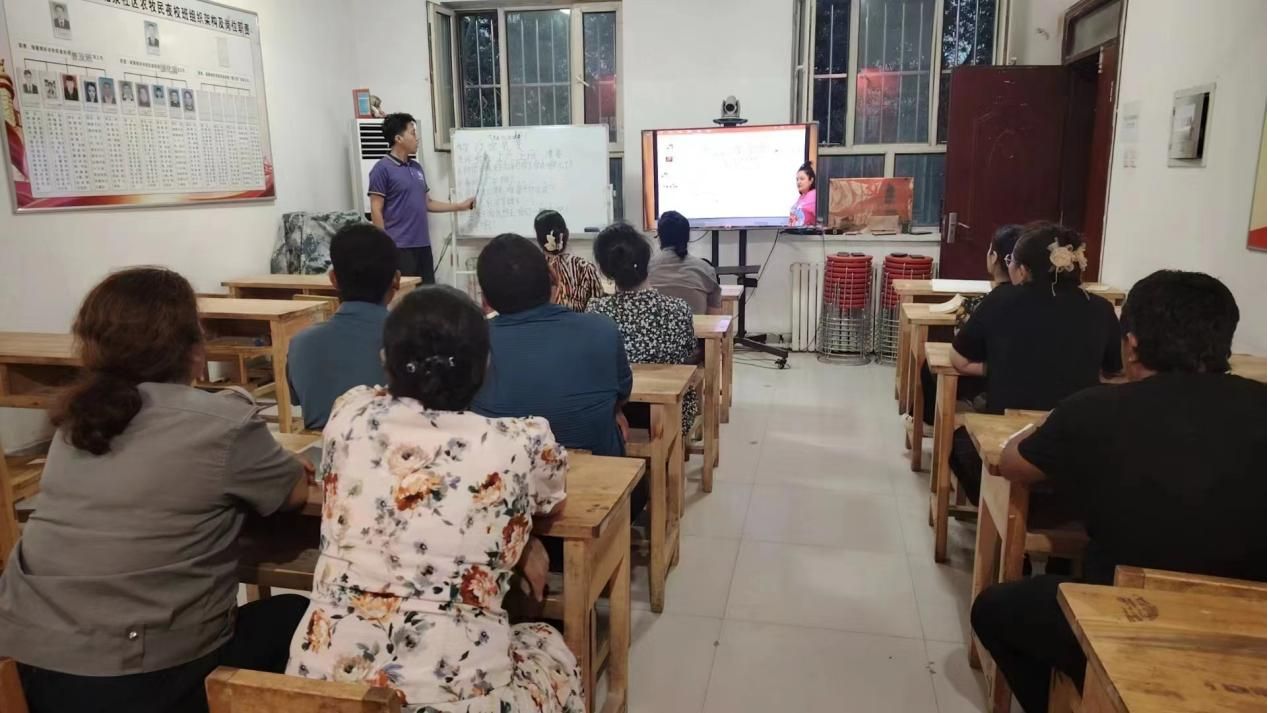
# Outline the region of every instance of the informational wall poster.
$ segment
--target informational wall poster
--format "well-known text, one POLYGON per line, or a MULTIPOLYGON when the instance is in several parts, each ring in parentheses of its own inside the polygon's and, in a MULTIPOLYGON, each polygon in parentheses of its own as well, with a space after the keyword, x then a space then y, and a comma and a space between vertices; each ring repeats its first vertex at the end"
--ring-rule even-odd
POLYGON ((0 92, 12 87, 14 111, 5 115, 7 162, 17 211, 90 207, 133 207, 274 198, 275 190, 264 89, 258 19, 256 14, 201 0, 1 0, 0 51, 7 79, 0 75, 0 92))

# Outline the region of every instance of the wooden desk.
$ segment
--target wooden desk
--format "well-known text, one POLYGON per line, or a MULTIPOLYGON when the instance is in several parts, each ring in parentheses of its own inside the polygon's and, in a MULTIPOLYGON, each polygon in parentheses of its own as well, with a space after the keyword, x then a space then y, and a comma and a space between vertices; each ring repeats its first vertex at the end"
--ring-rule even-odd
POLYGON ((1268 364, 1265 357, 1241 354, 1235 354, 1230 357, 1230 373, 1263 383, 1268 383, 1268 364))
POLYGON ((663 612, 667 576, 678 556, 680 525, 684 496, 684 439, 682 429, 682 408, 686 393, 695 384, 696 368, 688 365, 633 364, 632 369, 635 377, 630 402, 648 404, 650 409, 650 426, 646 441, 631 440, 627 447, 627 455, 648 459, 650 466, 648 509, 651 522, 650 533, 649 590, 651 607, 654 612, 663 612))
MULTIPOLYGON (((290 300, 295 294, 337 296, 337 290, 331 283, 327 273, 312 275, 279 274, 252 276, 225 281, 220 284, 228 288, 228 296, 232 298, 250 298, 290 300)), ((400 291, 404 292, 418 287, 422 278, 415 276, 402 276, 400 280, 400 291)))
POLYGON ((48 409, 59 391, 75 379, 82 365, 71 334, 54 333, 0 332, 0 407, 48 409))
MULTIPOLYGON (((1029 532, 1027 527, 1030 493, 1029 487, 1008 481, 999 475, 999 461, 1007 439, 1027 425, 1039 422, 1044 415, 1036 412, 1018 412, 1007 415, 964 414, 964 424, 983 462, 972 583, 972 602, 980 592, 992 583, 1013 581, 1021 577, 1024 555, 1029 550, 1047 552, 1067 557, 1077 555, 1086 544, 1086 535, 1080 527, 1029 532)), ((975 634, 970 643, 970 664, 981 665, 986 679, 988 710, 998 713, 1008 713, 1011 695, 1006 680, 997 671, 975 634)))
MULTIPOLYGON (((930 342, 925 345, 926 362, 937 378, 937 397, 934 416, 933 461, 931 468, 931 524, 934 528, 934 554, 936 562, 946 562, 949 517, 952 510, 950 499, 952 477, 949 460, 955 428, 958 381, 960 374, 950 365, 951 344, 943 342, 930 342)), ((957 504, 956 509, 957 515, 975 516, 975 510, 971 505, 957 504)))
POLYGON ((300 454, 312 447, 320 444, 321 440, 321 436, 317 434, 303 433, 287 433, 273 432, 274 439, 286 450, 295 454, 300 454))
POLYGON ((704 445, 701 451, 692 450, 703 453, 702 488, 705 493, 712 492, 713 480, 713 469, 718 465, 720 458, 719 446, 721 410, 720 405, 723 343, 731 329, 732 318, 724 315, 693 315, 695 337, 704 340, 705 347, 703 415, 704 419, 704 445))
POLYGON ((906 351, 900 353, 900 360, 906 364, 906 394, 900 403, 900 411, 912 413, 913 427, 910 439, 910 466, 912 471, 920 471, 922 466, 923 418, 923 388, 920 377, 920 371, 925 359, 925 347, 930 327, 944 327, 948 329, 955 327, 957 317, 956 313, 939 313, 930 311, 934 305, 916 303, 905 303, 900 306, 900 310, 909 330, 906 351))
MULTIPOLYGON (((989 280, 900 279, 893 282, 893 287, 901 303, 944 302, 957 294, 967 296, 983 296, 993 288, 989 280)), ((908 326, 900 309, 899 316, 899 359, 896 371, 896 396, 901 402, 906 393, 908 375, 903 357, 908 336, 908 326)), ((1126 298, 1125 291, 1100 283, 1087 283, 1082 286, 1090 293, 1098 295, 1119 306, 1126 298)), ((900 413, 908 413, 905 407, 900 409, 900 413)))
POLYGON ((1059 585, 1059 602, 1088 659, 1081 708, 1086 713, 1193 713, 1228 712, 1263 713, 1267 704, 1265 609, 1263 601, 1236 597, 1065 583, 1059 585))
MULTIPOLYGON (((562 602, 565 639, 579 662, 587 697, 587 710, 593 710, 596 675, 607 659, 608 693, 604 709, 613 713, 625 710, 628 691, 628 653, 630 637, 630 494, 647 468, 641 459, 570 454, 566 483, 567 497, 562 511, 552 518, 534 518, 533 534, 564 539, 564 587, 562 602), (609 635, 606 647, 594 645, 595 604, 606 589, 609 600, 609 635)), ((317 548, 311 545, 301 554, 279 552, 276 556, 255 551, 239 574, 248 577, 275 576, 289 584, 271 584, 309 590, 316 561, 317 548), (265 575, 262 565, 271 568, 265 575)), ((312 487, 303 513, 321 515, 323 492, 320 487, 312 487)), ((681 433, 679 421, 673 427, 681 433)))
POLYGON ((286 367, 289 342, 293 336, 321 319, 322 304, 302 301, 223 298, 199 298, 199 311, 208 339, 208 361, 228 362, 233 373, 232 383, 245 387, 257 395, 272 390, 276 396, 280 430, 287 433, 297 430, 292 415, 292 406, 286 367), (271 360, 272 384, 251 382, 246 371, 246 359, 265 356, 271 360), (267 344, 255 345, 267 339, 267 344))

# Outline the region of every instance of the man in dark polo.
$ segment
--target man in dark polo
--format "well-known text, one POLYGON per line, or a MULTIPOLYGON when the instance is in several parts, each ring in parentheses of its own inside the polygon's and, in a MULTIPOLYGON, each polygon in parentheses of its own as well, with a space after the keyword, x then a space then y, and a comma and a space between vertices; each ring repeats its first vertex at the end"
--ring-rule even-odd
POLYGON ((373 224, 388 234, 399 249, 400 273, 406 276, 419 276, 426 285, 434 282, 434 268, 427 221, 428 212, 453 212, 471 210, 476 199, 470 198, 460 203, 439 202, 430 198, 422 166, 409 156, 417 152, 419 144, 415 119, 408 113, 392 113, 383 118, 382 133, 391 148, 389 154, 381 159, 370 172, 368 189, 373 224))

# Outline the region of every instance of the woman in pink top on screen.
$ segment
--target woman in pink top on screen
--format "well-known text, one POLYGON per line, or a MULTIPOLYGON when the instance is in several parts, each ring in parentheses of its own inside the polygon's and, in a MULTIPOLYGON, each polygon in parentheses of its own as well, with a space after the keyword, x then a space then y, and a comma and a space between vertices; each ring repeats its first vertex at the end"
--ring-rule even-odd
POLYGON ((812 162, 806 162, 799 169, 796 175, 797 186, 800 196, 790 211, 789 225, 796 227, 817 225, 816 212, 817 199, 815 170, 812 162))

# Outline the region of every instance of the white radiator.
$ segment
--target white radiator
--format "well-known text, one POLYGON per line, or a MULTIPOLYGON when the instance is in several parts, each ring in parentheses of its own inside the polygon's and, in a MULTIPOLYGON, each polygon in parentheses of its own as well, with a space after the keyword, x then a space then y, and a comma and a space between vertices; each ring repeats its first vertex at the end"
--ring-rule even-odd
POLYGON ((818 326, 822 292, 822 265, 810 263, 793 263, 790 268, 791 350, 801 352, 814 352, 817 348, 816 338, 818 326))

